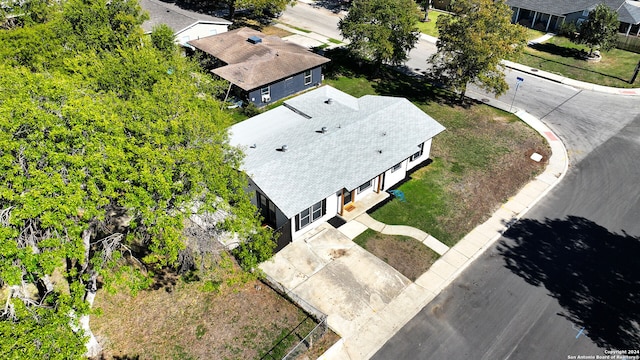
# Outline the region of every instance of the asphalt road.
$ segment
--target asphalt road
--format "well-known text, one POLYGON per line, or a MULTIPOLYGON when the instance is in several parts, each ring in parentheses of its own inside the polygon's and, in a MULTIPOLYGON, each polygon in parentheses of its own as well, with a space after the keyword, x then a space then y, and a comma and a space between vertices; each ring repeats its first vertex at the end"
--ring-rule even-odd
POLYGON ((507 77, 524 76, 525 81, 516 94, 514 89, 498 100, 510 104, 515 95, 514 107, 523 108, 542 119, 560 136, 567 147, 570 159, 570 169, 564 180, 496 243, 386 344, 373 359, 566 359, 571 355, 604 355, 604 349, 640 349, 640 98, 602 94, 574 89, 520 73, 509 72, 507 77))
MULTIPOLYGON (((583 91, 515 71, 506 71, 507 81, 515 85, 498 100, 470 85, 468 92, 492 102, 497 101, 525 110, 544 121, 560 137, 567 148, 570 160, 570 169, 564 180, 476 261, 457 279, 405 326, 375 355, 374 359, 566 359, 573 355, 604 355, 604 349, 640 349, 640 98, 583 91), (524 81, 515 92, 516 77, 523 77, 524 81)), ((280 21, 341 40, 336 27, 339 15, 303 4, 287 9, 280 21)), ((415 72, 425 71, 427 58, 435 52, 435 45, 421 40, 410 54, 406 67, 415 72)))

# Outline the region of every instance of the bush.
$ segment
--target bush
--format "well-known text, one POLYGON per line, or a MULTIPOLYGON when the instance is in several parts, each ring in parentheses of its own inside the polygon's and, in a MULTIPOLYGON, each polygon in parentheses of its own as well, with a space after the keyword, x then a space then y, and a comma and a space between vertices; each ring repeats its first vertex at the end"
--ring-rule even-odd
POLYGON ((251 102, 248 102, 248 104, 243 108, 243 112, 245 116, 251 117, 255 116, 263 112, 253 103, 251 102))
POLYGON ((273 251, 276 247, 276 243, 273 238, 273 233, 265 228, 260 228, 256 233, 252 235, 250 239, 241 243, 237 248, 233 250, 233 254, 237 259, 241 267, 246 271, 254 271, 260 263, 268 259, 273 255, 273 251))
POLYGON ((570 39, 574 39, 576 35, 577 31, 577 27, 576 23, 572 22, 565 22, 559 27, 558 32, 558 34, 566 37, 570 39))

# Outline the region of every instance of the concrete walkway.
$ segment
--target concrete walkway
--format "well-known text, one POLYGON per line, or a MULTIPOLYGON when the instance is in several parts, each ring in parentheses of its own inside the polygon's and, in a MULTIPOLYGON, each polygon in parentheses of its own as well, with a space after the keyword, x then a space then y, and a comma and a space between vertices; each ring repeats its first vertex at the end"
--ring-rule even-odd
MULTIPOLYGON (((565 147, 556 135, 542 122, 524 111, 519 110, 516 115, 545 137, 552 150, 546 169, 499 208, 490 219, 475 228, 454 246, 444 251, 442 256, 428 270, 413 283, 404 288, 389 304, 378 312, 375 321, 371 321, 350 335, 343 335, 342 339, 320 357, 323 359, 368 359, 378 350, 404 325, 432 300, 478 257, 497 240, 508 227, 521 217, 563 178, 568 167, 568 159, 565 147)), ((389 227, 366 216, 362 215, 349 223, 357 223, 359 228, 368 227, 380 231, 388 230, 419 238, 428 234, 424 233, 414 233, 403 227, 389 227)), ((508 104, 497 104, 491 104, 498 107, 508 107, 508 104)))
MULTIPOLYGON (((560 182, 567 172, 568 160, 566 149, 557 135, 541 121, 523 110, 516 109, 515 115, 528 124, 545 138, 551 147, 552 154, 543 173, 525 186, 498 209, 490 219, 475 228, 454 246, 450 248, 424 232, 407 226, 387 225, 376 221, 365 213, 358 216, 337 230, 351 240, 368 228, 384 233, 410 236, 417 239, 441 255, 429 270, 412 283, 405 283, 395 287, 393 298, 389 297, 369 312, 361 311, 357 321, 350 322, 346 319, 333 326, 340 328, 341 340, 322 355, 320 359, 354 360, 359 359, 369 359, 403 326, 408 322, 425 306, 430 302, 477 258, 497 241, 508 227, 521 217, 553 188, 560 182)), ((504 66, 574 87, 599 92, 626 95, 640 95, 640 89, 618 89, 581 82, 512 62, 503 61, 504 66)), ((296 34, 285 39, 307 46, 341 46, 318 34, 302 32, 279 23, 277 26, 296 34)), ((490 105, 510 112, 510 106, 494 99, 486 100, 482 94, 467 93, 467 96, 481 99, 490 105)), ((436 38, 421 33, 421 38, 432 43, 437 42, 436 38)), ((319 289, 314 285, 314 300, 320 301, 319 289)), ((340 272, 332 272, 331 279, 339 279, 340 272)), ((534 41, 542 41, 547 40, 540 38, 534 41)), ((335 308, 340 304, 331 303, 335 308)), ((322 309, 329 313, 331 309, 322 309)))
POLYGON ((350 238, 353 239, 363 231, 358 232, 359 230, 369 228, 383 234, 394 235, 401 235, 411 237, 419 241, 440 255, 445 254, 450 248, 432 236, 421 230, 413 227, 402 225, 388 225, 374 219, 366 213, 363 213, 350 222, 349 222, 338 229, 350 238), (346 230, 341 230, 344 226, 346 230))

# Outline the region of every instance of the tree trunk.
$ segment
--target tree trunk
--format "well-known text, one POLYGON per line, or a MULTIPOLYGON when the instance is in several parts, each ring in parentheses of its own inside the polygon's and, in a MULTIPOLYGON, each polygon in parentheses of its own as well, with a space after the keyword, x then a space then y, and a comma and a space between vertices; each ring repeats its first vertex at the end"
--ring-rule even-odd
POLYGON ((236 1, 234 0, 230 0, 229 3, 229 21, 233 21, 236 9, 236 1))
MULTIPOLYGON (((95 357, 99 355, 102 350, 101 346, 92 332, 90 328, 89 321, 89 313, 80 317, 79 321, 80 325, 84 332, 84 334, 90 338, 86 344, 87 351, 86 354, 87 357, 95 357)), ((88 288, 85 296, 85 300, 89 304, 89 308, 91 308, 94 302, 96 293, 96 289, 97 273, 93 273, 89 281, 88 288)))
POLYGON ((429 12, 430 4, 430 0, 428 0, 424 2, 424 6, 425 18, 424 16, 423 22, 428 22, 429 20, 428 16, 429 12))

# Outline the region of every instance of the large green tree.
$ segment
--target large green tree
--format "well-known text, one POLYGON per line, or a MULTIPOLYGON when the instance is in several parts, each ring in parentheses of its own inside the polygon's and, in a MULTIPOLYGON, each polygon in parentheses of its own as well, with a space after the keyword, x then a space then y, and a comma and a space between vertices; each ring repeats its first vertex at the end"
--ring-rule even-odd
POLYGON ((593 54, 593 49, 597 47, 605 51, 612 49, 616 45, 617 39, 617 32, 619 24, 617 13, 604 4, 599 4, 590 12, 588 18, 583 23, 579 25, 578 31, 578 35, 575 39, 576 43, 587 44, 590 48, 590 54, 593 54))
POLYGON ((348 48, 358 56, 374 62, 378 67, 385 63, 398 65, 407 60, 409 51, 413 48, 418 40, 419 31, 416 24, 421 17, 416 4, 413 0, 354 0, 350 8, 347 16, 339 21, 338 27, 343 37, 349 40, 348 48))
POLYGON ((126 0, 68 0, 63 14, 54 22, 37 25, 38 33, 29 26, 1 32, 0 69, 0 304, 0 351, 4 358, 19 359, 55 358, 62 359, 80 358, 86 352, 85 343, 96 344, 88 325, 88 314, 97 287, 121 284, 135 291, 147 286, 156 268, 178 267, 186 246, 182 236, 183 223, 194 211, 227 214, 216 226, 251 241, 242 244, 239 254, 248 260, 248 266, 267 257, 273 247, 269 233, 262 229, 245 192, 246 178, 237 170, 242 157, 238 150, 228 145, 226 129, 230 124, 230 117, 221 111, 219 102, 214 97, 222 88, 192 62, 169 49, 159 50, 139 32, 140 14, 137 4, 126 0), (31 51, 16 57, 30 40, 25 34, 36 34, 47 47, 39 53, 31 51))
POLYGON ((502 0, 457 0, 452 4, 454 15, 441 15, 436 22, 440 36, 437 43, 437 53, 432 56, 430 74, 443 83, 449 86, 460 94, 460 99, 464 99, 464 95, 468 83, 472 82, 497 95, 503 94, 509 87, 505 80, 501 60, 514 57, 524 48, 526 36, 523 26, 511 23, 512 9, 502 0))

